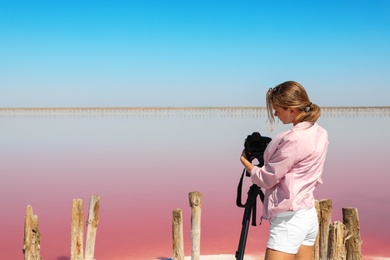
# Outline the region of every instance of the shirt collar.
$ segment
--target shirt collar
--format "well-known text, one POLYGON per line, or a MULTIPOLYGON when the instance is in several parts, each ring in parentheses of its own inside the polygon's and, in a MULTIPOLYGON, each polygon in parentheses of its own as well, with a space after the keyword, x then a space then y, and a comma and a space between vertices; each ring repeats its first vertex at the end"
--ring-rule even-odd
POLYGON ((304 129, 308 129, 309 128, 315 124, 315 122, 311 122, 305 121, 306 122, 301 122, 297 124, 294 127, 293 125, 293 129, 300 130, 304 129))

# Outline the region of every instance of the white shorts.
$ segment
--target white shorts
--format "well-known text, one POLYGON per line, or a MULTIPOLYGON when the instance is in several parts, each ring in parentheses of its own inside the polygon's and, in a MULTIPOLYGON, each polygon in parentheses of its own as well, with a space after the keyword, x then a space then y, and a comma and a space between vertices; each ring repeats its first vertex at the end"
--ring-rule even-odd
POLYGON ((278 214, 271 221, 270 233, 267 245, 267 248, 291 254, 295 254, 298 252, 300 245, 313 246, 315 242, 318 231, 318 219, 316 210, 314 207, 310 209, 303 209, 293 212, 282 212, 278 214))

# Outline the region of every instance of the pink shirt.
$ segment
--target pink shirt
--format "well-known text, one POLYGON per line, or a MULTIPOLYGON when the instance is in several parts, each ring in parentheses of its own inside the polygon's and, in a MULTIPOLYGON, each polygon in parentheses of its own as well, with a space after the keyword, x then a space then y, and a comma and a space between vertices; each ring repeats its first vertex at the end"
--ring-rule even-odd
POLYGON ((313 191, 318 184, 322 184, 321 177, 323 170, 328 144, 328 135, 326 130, 321 127, 316 123, 306 122, 300 122, 291 129, 281 133, 274 138, 268 145, 264 153, 264 166, 260 168, 256 166, 252 169, 251 174, 252 182, 265 190, 265 195, 263 211, 263 218, 270 219, 280 212, 293 211, 314 207, 314 198, 313 191))

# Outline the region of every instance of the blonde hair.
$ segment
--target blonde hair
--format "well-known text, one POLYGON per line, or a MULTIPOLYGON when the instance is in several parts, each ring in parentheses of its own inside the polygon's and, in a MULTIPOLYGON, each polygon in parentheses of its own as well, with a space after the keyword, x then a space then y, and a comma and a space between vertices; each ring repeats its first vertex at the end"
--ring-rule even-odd
POLYGON ((320 107, 315 104, 311 102, 305 89, 302 85, 297 82, 293 81, 287 81, 280 84, 275 87, 268 90, 266 96, 266 101, 268 116, 272 130, 275 126, 275 121, 272 104, 278 106, 284 109, 292 108, 296 108, 301 111, 296 118, 298 122, 303 122, 307 121, 312 122, 316 122, 319 117, 320 117, 321 113, 320 107))

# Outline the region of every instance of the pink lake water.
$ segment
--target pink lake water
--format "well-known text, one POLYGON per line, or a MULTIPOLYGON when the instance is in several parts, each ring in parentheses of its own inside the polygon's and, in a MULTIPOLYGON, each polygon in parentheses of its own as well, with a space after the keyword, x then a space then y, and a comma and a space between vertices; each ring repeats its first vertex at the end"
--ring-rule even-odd
MULTIPOLYGON (((185 254, 191 256, 190 226, 191 210, 188 199, 188 192, 199 191, 203 194, 201 244, 201 254, 234 254, 238 247, 243 210, 235 205, 236 189, 242 170, 239 158, 246 136, 256 131, 271 138, 290 127, 279 124, 274 131, 270 132, 264 111, 239 109, 223 110, 165 110, 127 110, 77 111, 0 111, 0 259, 9 260, 22 259, 24 218, 27 205, 31 205, 38 218, 41 235, 41 254, 44 260, 70 260, 70 232, 72 199, 77 198, 84 199, 84 217, 88 216, 89 199, 92 194, 100 195, 100 210, 95 252, 95 259, 102 260, 150 259, 169 259, 172 254, 172 240, 171 227, 173 209, 179 208, 183 210, 185 254)), ((342 220, 342 207, 358 207, 364 258, 375 256, 390 257, 390 229, 389 225, 390 171, 389 146, 390 108, 376 110, 326 109, 318 123, 328 130, 330 141, 328 156, 323 177, 325 183, 316 190, 316 199, 331 199, 333 203, 333 220, 342 220)), ((245 253, 259 256, 264 250, 270 223, 264 220, 262 226, 250 227, 245 253)), ((259 203, 258 212, 260 217, 261 207, 259 203)))

